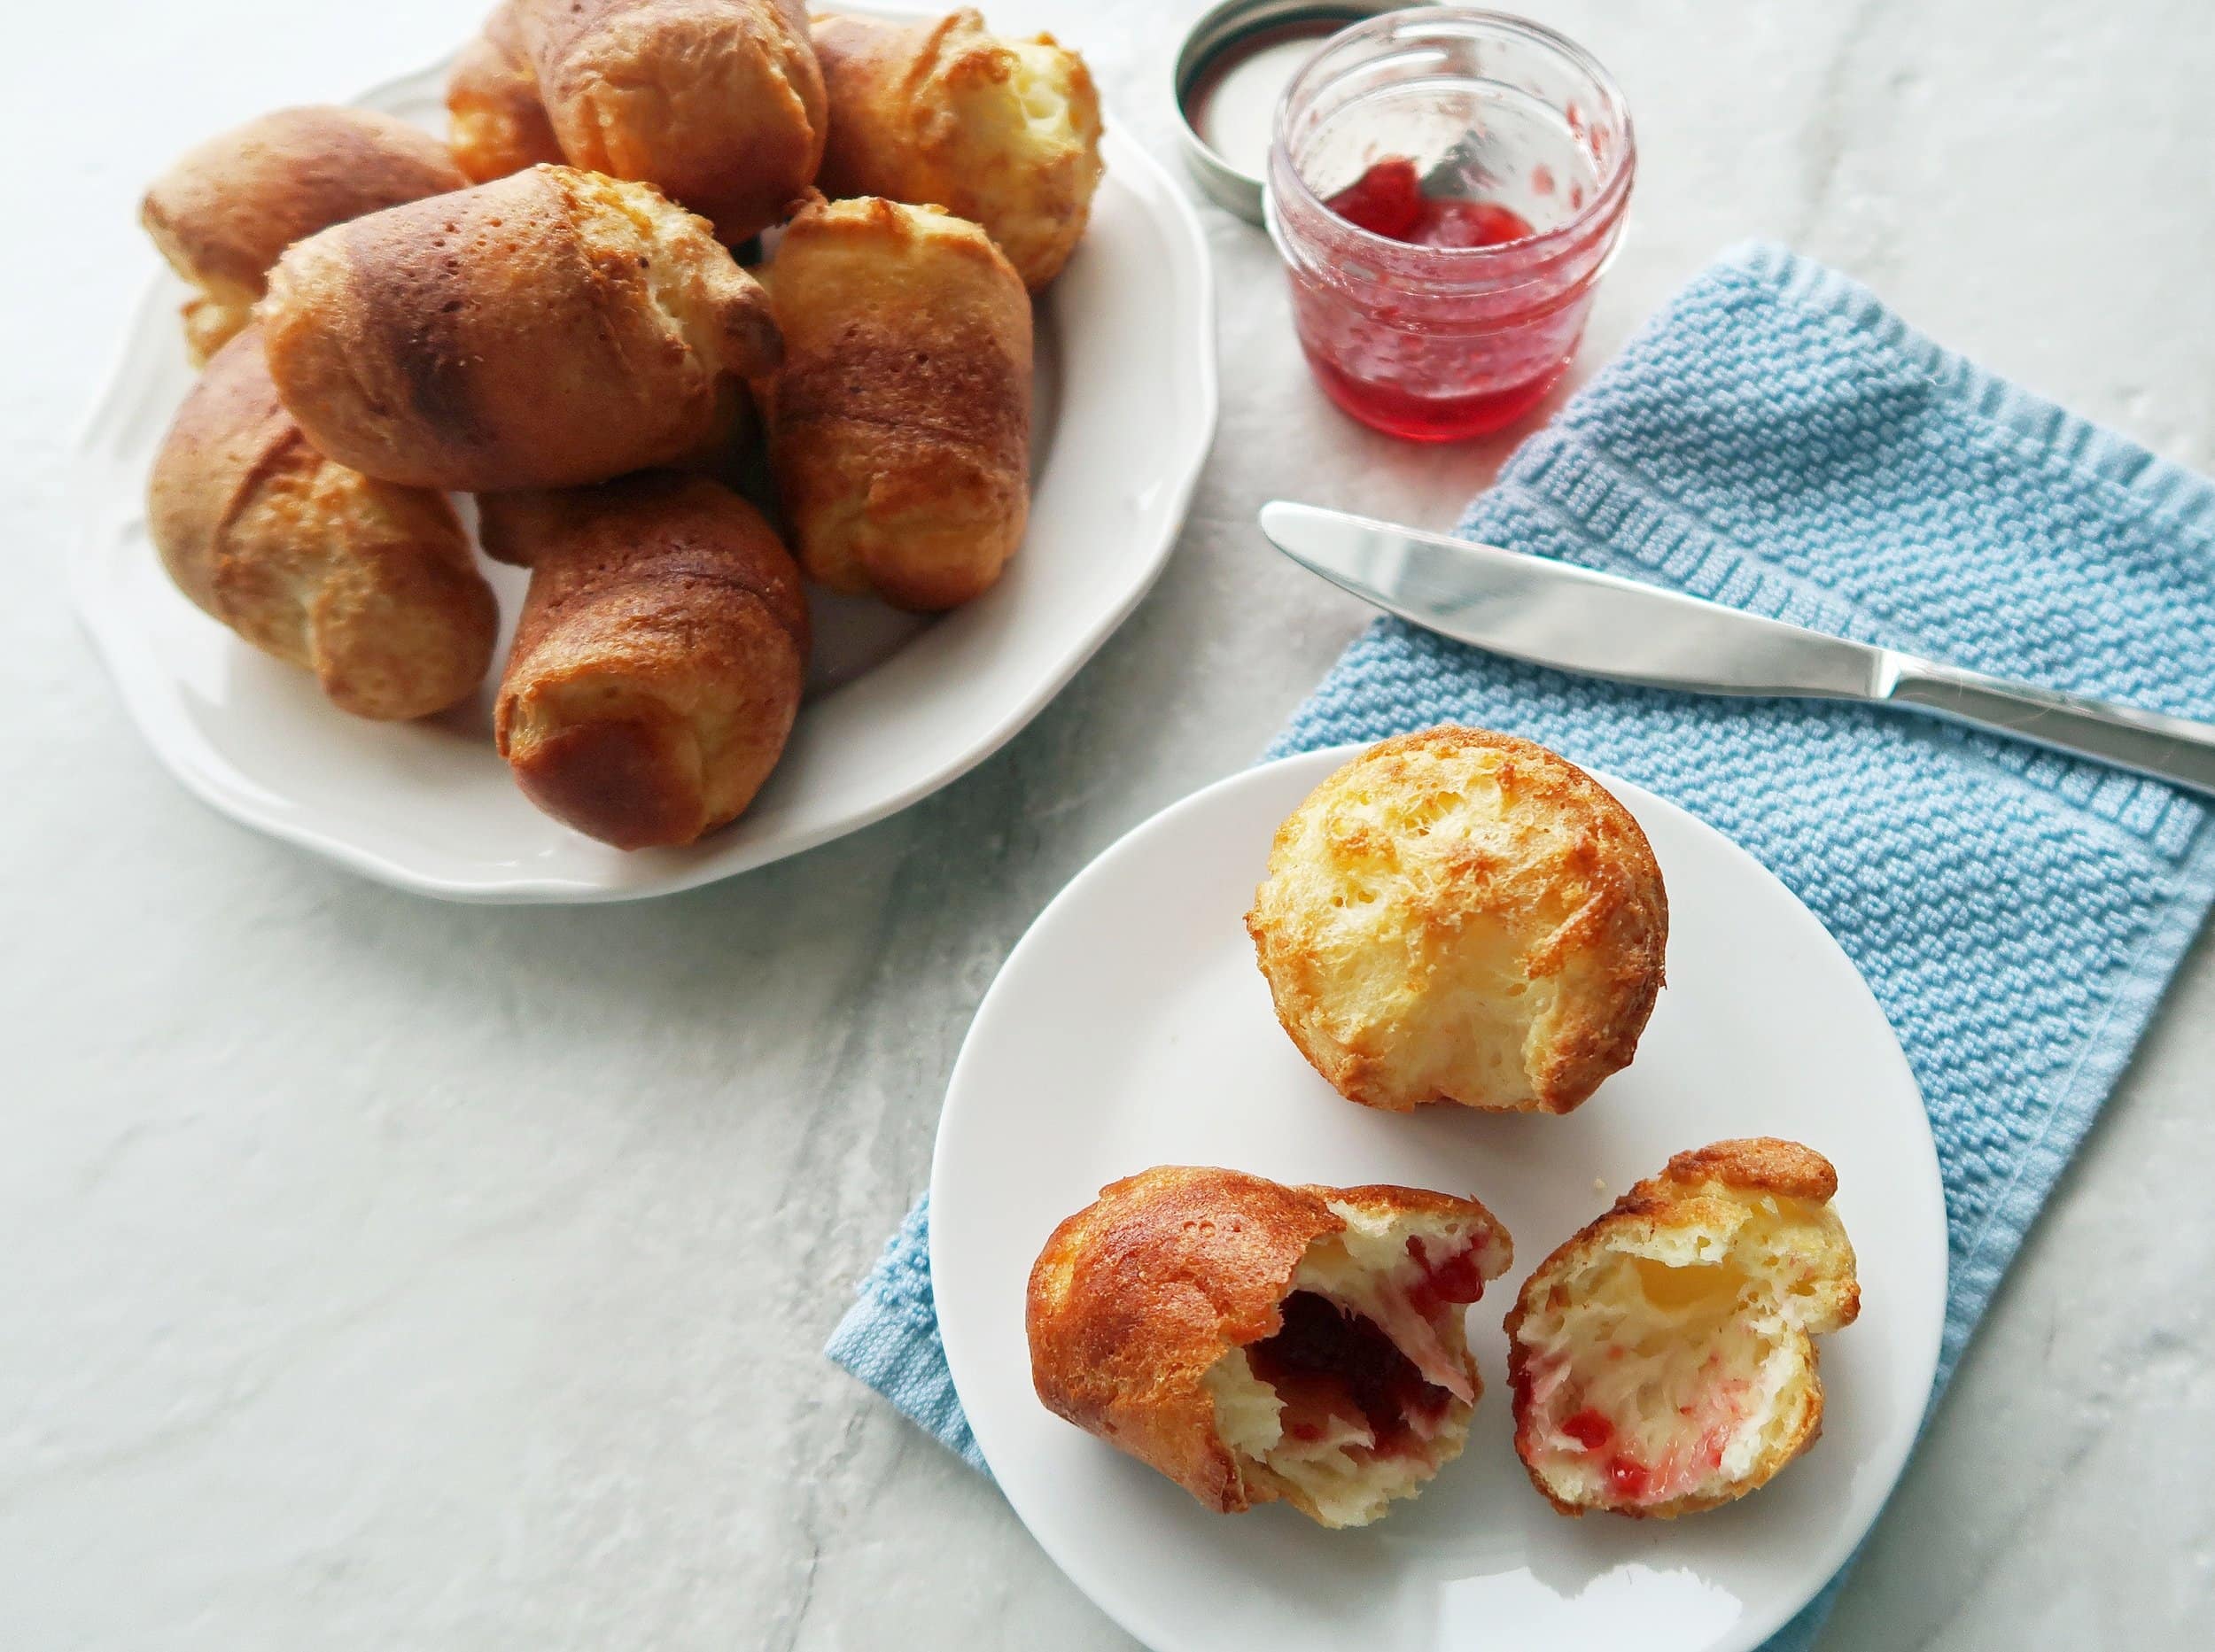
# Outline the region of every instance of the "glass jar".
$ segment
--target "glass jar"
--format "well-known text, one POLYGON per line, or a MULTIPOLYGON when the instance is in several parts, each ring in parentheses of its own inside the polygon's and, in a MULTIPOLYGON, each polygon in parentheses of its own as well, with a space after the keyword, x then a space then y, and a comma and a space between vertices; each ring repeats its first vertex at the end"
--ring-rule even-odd
POLYGON ((1636 153, 1629 115, 1613 80, 1590 55, 1560 35, 1522 19, 1464 6, 1419 6, 1373 18, 1333 35, 1289 85, 1278 109, 1269 167, 1266 222, 1288 270, 1299 340, 1318 382, 1338 406, 1370 426, 1415 440, 1451 440, 1499 429, 1531 409, 1559 378, 1574 353, 1594 287, 1618 241, 1631 192, 1636 153), (1363 227, 1344 213, 1382 221, 1356 202, 1392 180, 1419 192, 1434 219, 1442 206, 1476 223, 1485 244, 1421 244, 1363 227))

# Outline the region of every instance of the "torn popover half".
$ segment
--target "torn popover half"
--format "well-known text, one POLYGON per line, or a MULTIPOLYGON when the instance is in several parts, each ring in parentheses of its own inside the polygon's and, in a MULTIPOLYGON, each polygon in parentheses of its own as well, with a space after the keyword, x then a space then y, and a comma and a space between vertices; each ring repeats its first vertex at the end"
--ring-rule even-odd
POLYGON ((1380 742, 1330 774, 1278 828, 1247 924, 1281 1024, 1311 1066, 1348 1100, 1394 1112, 1442 1100, 1485 1110, 1567 1113, 1632 1059, 1662 983, 1668 909, 1660 871, 1637 820, 1593 778, 1550 749, 1512 735, 1445 724, 1380 742))
POLYGON ((1280 1498, 1327 1528, 1364 1525, 1384 1516, 1392 1500, 1412 1495, 1462 1449, 1481 1382, 1465 1339, 1465 1309, 1512 1260, 1510 1236, 1480 1202, 1402 1187, 1290 1187, 1235 1170, 1164 1165, 1115 1183, 1052 1234, 1030 1276, 1027 1320, 1035 1387, 1049 1409, 1173 1479, 1211 1509, 1233 1514, 1280 1498))
POLYGON ((1831 1164, 1806 1146, 1773 1137, 1728 1141, 1675 1156, 1659 1175, 1643 1181, 1544 1260, 1526 1283, 1506 1320, 1517 1448, 1534 1485, 1564 1515, 1595 1509, 1663 1519, 1712 1508, 1758 1489, 1815 1441, 1824 1402, 1814 1338, 1850 1325, 1860 1309, 1854 1251, 1830 1202, 1838 1184, 1831 1164))

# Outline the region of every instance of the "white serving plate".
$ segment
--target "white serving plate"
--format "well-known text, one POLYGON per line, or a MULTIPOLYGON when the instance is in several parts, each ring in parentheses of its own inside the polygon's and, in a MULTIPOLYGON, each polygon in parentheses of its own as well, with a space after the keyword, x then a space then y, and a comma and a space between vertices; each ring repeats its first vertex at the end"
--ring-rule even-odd
MULTIPOLYGON (((144 295, 76 455, 74 484, 82 524, 70 568, 74 601, 140 732, 182 784, 227 815, 381 881, 439 898, 489 902, 572 902, 634 898, 687 888, 757 867, 876 821, 952 781, 992 752, 1035 716, 1130 612, 1165 565, 1213 435, 1216 407, 1213 304, 1208 253, 1191 206, 1161 167, 1118 128, 1103 143, 1107 168, 1084 243, 1037 308, 1038 388, 1031 513, 1024 546, 991 593, 949 616, 924 623, 872 602, 810 593, 817 636, 810 692, 782 764, 745 817, 689 849, 623 854, 567 829, 526 803, 491 745, 490 702, 524 581, 520 570, 487 565, 506 622, 493 674, 476 700, 438 718, 401 725, 368 724, 330 707, 307 675, 262 656, 187 602, 166 579, 145 534, 144 479, 168 422, 192 380, 175 315, 184 289, 166 273, 144 295)), ((443 64, 377 89, 359 101, 437 128, 443 122, 443 64)))
POLYGON ((1640 1652, 1736 1652, 1760 1645, 1843 1564, 1869 1528, 1907 1460, 1935 1374, 1947 1276, 1944 1206, 1934 1145, 1916 1085, 1868 987, 1815 917, 1750 856, 1678 808, 1633 786, 1606 781, 1648 832, 1671 896, 1668 982, 1632 1065, 1567 1118, 1490 1116, 1446 1105, 1395 1116, 1347 1104, 1307 1066, 1277 1024, 1242 924, 1276 825, 1352 748, 1286 759, 1220 782, 1157 815, 1105 852, 1055 899, 1016 948, 980 1008, 952 1079, 933 1164, 931 1258, 937 1307, 955 1384, 979 1444, 1017 1514, 1079 1587, 1154 1651, 1471 1652, 1475 1648, 1637 1647, 1640 1652), (1026 1274, 1051 1229, 1109 1181, 1158 1163, 1225 1164, 1294 1183, 1401 1183, 1480 1197, 1512 1232, 1517 1259, 1468 1321, 1485 1384, 1467 1449, 1424 1493, 1367 1530, 1326 1532, 1280 1504, 1228 1517, 1045 1411, 1032 1390, 1024 1329, 1026 1274), (1768 1134, 1803 1140, 1833 1160, 1864 1294, 1860 1321, 1821 1345, 1827 1406, 1822 1439, 1766 1489, 1723 1509, 1669 1523, 1558 1516, 1530 1487, 1512 1449, 1502 1318, 1522 1281, 1551 1249, 1674 1152, 1727 1137, 1768 1134))

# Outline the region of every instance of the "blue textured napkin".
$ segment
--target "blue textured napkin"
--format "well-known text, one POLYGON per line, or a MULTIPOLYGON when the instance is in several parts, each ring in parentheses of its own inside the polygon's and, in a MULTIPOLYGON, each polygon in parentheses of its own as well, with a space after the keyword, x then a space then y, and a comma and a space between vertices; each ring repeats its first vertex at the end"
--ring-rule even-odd
MULTIPOLYGON (((2203 717, 2215 712, 2215 486, 1983 372, 1908 329, 1861 287, 1778 248, 1754 245, 1727 255, 1689 284, 1509 465, 1461 524, 1471 537, 1674 586, 1745 609, 1986 671, 2203 717)), ((1273 756, 1456 719, 1513 731, 1655 790, 1709 821, 1762 860, 1819 915, 1870 982, 1921 1083, 1939 1148, 1948 1209, 1951 1287, 1938 1383, 1941 1392, 2029 1223, 2113 1085, 2215 892, 2215 837, 2204 803, 2157 784, 1898 712, 1807 702, 1707 698, 1615 686, 1505 662, 1387 620, 1356 641, 1271 749, 1273 756)), ((827 1352, 979 1468, 984 1467, 947 1377, 931 1305, 923 1204, 893 1239, 827 1352)), ((1769 1643, 1773 1652, 1812 1643, 1838 1583, 1769 1643)))

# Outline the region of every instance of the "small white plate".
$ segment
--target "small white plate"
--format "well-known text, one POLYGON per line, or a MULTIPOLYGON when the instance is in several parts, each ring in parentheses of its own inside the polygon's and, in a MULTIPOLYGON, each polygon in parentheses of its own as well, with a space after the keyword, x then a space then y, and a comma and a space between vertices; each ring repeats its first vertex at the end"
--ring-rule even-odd
POLYGON ((1221 782, 1155 816, 1107 851, 1056 897, 1012 954, 978 1012, 952 1076, 933 1163, 931 1257, 937 1306, 956 1388, 982 1448, 1014 1508, 1057 1563, 1108 1613, 1158 1652, 1268 1646, 1274 1652, 1631 1646, 1648 1652, 1752 1648, 1792 1616, 1844 1563, 1872 1522, 1908 1455, 1935 1373, 1947 1280, 1944 1207, 1934 1146, 1916 1083, 1869 989, 1814 916, 1750 856, 1675 806, 1626 783, 1606 781, 1648 832, 1671 896, 1668 981, 1633 1065, 1566 1119, 1487 1116, 1445 1105, 1396 1117, 1347 1104, 1306 1066, 1278 1026, 1242 924, 1276 825, 1353 748, 1288 758, 1221 782), (1172 1162, 1228 1165, 1291 1183, 1411 1184, 1480 1197, 1512 1230, 1517 1261, 1468 1322, 1486 1384, 1466 1451, 1417 1500, 1366 1530, 1327 1532, 1279 1504, 1228 1518, 1045 1410, 1032 1391, 1023 1322, 1027 1271, 1053 1227, 1118 1175, 1172 1162), (1556 1245, 1676 1151, 1757 1133, 1798 1138, 1830 1157, 1840 1176, 1837 1206, 1857 1248, 1864 1307, 1858 1322, 1822 1344, 1827 1403, 1823 1439, 1767 1489, 1727 1509, 1670 1523, 1558 1516, 1529 1486, 1512 1449, 1502 1318, 1523 1277, 1556 1245))
MULTIPOLYGON (((872 602, 810 593, 817 638, 810 694, 782 763, 747 816, 690 849, 623 854, 563 828, 525 802, 490 744, 491 690, 441 717, 406 725, 374 725, 333 710, 307 676, 261 656, 190 605, 166 579, 146 538, 142 504, 146 476, 170 418, 191 381, 175 314, 184 289, 166 275, 143 299, 77 454, 75 483, 83 526, 70 566, 74 601, 140 731, 179 781, 224 813, 382 881, 436 897, 486 902, 567 902, 634 898, 695 887, 793 854, 882 818, 954 779, 999 748, 1043 707, 1137 604, 1165 564, 1213 435, 1216 407, 1213 303, 1206 245, 1187 199, 1139 144, 1111 126, 1103 144, 1107 167, 1084 242, 1037 308, 1038 385, 1031 510, 1026 540, 1001 582, 982 599, 929 624, 872 602)), ((366 95, 363 105, 440 127, 445 67, 441 65, 366 95)), ((519 570, 487 566, 510 627, 524 581, 519 570)))

